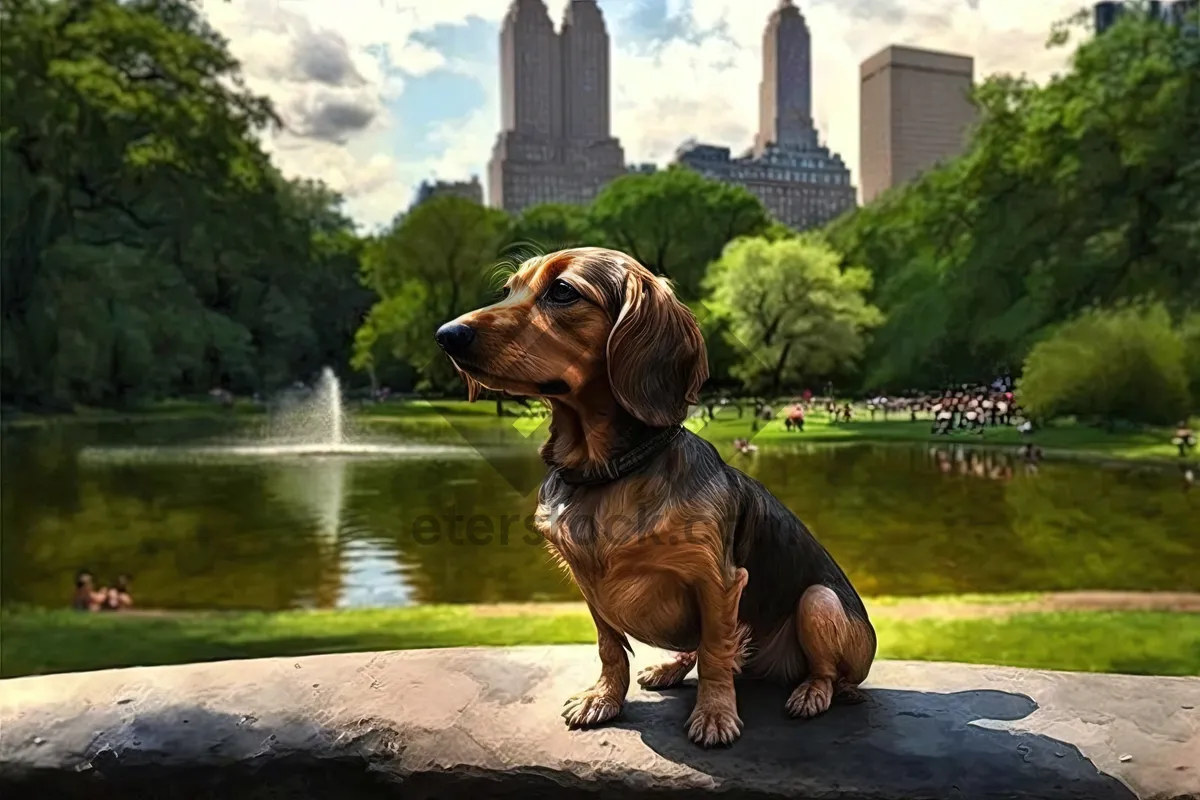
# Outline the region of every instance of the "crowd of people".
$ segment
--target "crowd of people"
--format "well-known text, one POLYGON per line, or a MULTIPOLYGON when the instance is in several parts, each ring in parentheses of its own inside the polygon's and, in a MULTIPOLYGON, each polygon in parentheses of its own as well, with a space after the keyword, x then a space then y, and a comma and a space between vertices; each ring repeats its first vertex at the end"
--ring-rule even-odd
POLYGON ((87 570, 81 570, 76 575, 74 592, 71 605, 74 610, 91 612, 104 611, 118 611, 133 607, 133 601, 130 589, 130 578, 126 575, 120 575, 113 581, 111 586, 97 586, 94 576, 87 570))
MULTIPOLYGON (((946 435, 956 431, 981 433, 987 427, 1018 425, 1023 433, 1031 432, 1033 424, 1023 418, 1014 397, 1012 381, 1002 377, 989 386, 962 386, 940 392, 912 392, 891 396, 883 395, 873 396, 860 405, 871 421, 881 418, 886 421, 894 415, 906 415, 912 423, 924 418, 932 423, 932 433, 946 435)), ((822 406, 828 419, 835 424, 851 423, 855 420, 856 406, 850 402, 840 402, 830 397, 817 399, 807 389, 802 396, 792 398, 778 414, 768 401, 753 399, 755 420, 769 421, 781 416, 788 431, 803 432, 806 415, 822 406)), ((706 404, 708 416, 715 419, 715 410, 734 404, 726 397, 706 404)))

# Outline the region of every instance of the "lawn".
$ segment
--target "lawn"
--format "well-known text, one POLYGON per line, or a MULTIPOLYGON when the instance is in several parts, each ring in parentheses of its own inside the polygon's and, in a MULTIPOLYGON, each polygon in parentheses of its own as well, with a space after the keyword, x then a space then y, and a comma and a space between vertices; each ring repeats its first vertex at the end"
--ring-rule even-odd
MULTIPOLYGON (((504 612, 469 606, 431 606, 400 609, 239 613, 92 615, 61 611, 7 612, 0 616, 0 677, 230 659, 440 647, 584 643, 595 641, 593 623, 585 610, 566 607, 534 613, 504 612)), ((951 661, 1064 670, 1170 675, 1200 675, 1200 614, 1157 612, 1076 612, 1020 613, 992 617, 900 619, 886 615, 876 618, 880 658, 951 661)))
MULTIPOLYGON (((781 420, 761 424, 754 431, 749 409, 739 420, 734 409, 719 410, 716 421, 691 420, 687 425, 701 436, 717 444, 727 444, 740 437, 751 439, 758 446, 788 443, 842 443, 865 442, 956 443, 980 446, 1019 447, 1024 440, 1014 427, 987 428, 982 434, 955 433, 945 436, 932 434, 930 420, 910 421, 906 415, 893 415, 886 422, 880 414, 872 421, 861 407, 855 410, 859 418, 850 423, 831 424, 823 410, 810 415, 803 432, 788 432, 781 420)), ((1066 419, 1037 431, 1031 438, 1047 454, 1099 458, 1179 461, 1177 451, 1170 442, 1174 429, 1145 427, 1119 429, 1113 433, 1066 419)), ((512 418, 496 418, 494 401, 471 404, 454 399, 430 403, 419 401, 385 403, 365 408, 360 413, 362 418, 381 425, 411 423, 419 420, 426 424, 442 424, 452 419, 456 425, 514 424, 512 418)), ((520 408, 510 403, 508 409, 520 408)))
MULTIPOLYGON (((832 424, 821 410, 810 415, 804 433, 786 432, 781 420, 762 424, 754 431, 749 409, 740 420, 732 407, 719 412, 715 422, 692 420, 687 424, 702 436, 717 444, 727 444, 740 437, 752 439, 757 446, 788 443, 844 443, 863 442, 960 443, 981 446, 1018 447, 1023 441, 1014 427, 988 428, 982 435, 957 432, 948 436, 933 436, 928 419, 912 422, 903 414, 871 420, 862 406, 857 408, 855 422, 832 424)), ((1170 442, 1174 429, 1146 427, 1125 428, 1112 432, 1064 419, 1036 432, 1031 439, 1049 455, 1120 459, 1136 459, 1178 462, 1177 450, 1170 442)), ((495 401, 483 400, 471 404, 461 400, 403 400, 367 405, 352 404, 349 412, 363 422, 375 426, 448 426, 452 419, 455 426, 513 425, 516 418, 495 416, 495 401)), ((230 417, 251 418, 262 413, 262 408, 244 401, 227 410, 212 402, 170 401, 124 412, 84 409, 70 415, 24 416, 6 419, 3 425, 14 428, 75 422, 146 419, 158 420, 230 417)), ((523 413, 523 408, 509 400, 505 406, 509 412, 523 413)), ((537 425, 538 419, 532 418, 520 423, 537 425)))

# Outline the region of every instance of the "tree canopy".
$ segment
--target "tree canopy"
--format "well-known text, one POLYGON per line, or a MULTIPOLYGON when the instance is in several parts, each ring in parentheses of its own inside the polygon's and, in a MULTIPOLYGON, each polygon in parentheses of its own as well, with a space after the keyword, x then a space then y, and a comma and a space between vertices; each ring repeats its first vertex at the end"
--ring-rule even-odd
MULTIPOLYGON (((1027 371, 1026 390, 1037 395, 1051 365, 1087 338, 1120 330, 1142 342, 1172 341, 1181 355, 1124 362, 1179 365, 1189 403, 1200 401, 1200 48, 1183 30, 1131 16, 1076 49, 1069 69, 1042 85, 1011 75, 992 76, 973 92, 980 116, 963 153, 811 235, 785 229, 745 188, 709 180, 682 166, 617 178, 589 206, 543 205, 513 217, 460 198, 438 197, 398 214, 390 228, 374 237, 359 236, 336 194, 320 183, 284 179, 266 156, 260 138, 279 122, 269 101, 247 90, 227 46, 190 0, 0 0, 5 44, 0 56, 0 375, 3 404, 36 407, 123 403, 223 389, 261 393, 315 374, 322 365, 352 366, 395 388, 457 389, 459 385, 432 340, 438 325, 493 298, 498 266, 580 244, 618 248, 669 280, 697 313, 708 341, 713 382, 779 390, 838 373, 840 386, 858 389, 932 387, 1027 371)), ((1063 26, 1052 37, 1060 45, 1072 29, 1063 26)))
POLYGON ((718 258, 727 243, 737 238, 762 234, 770 227, 771 219, 761 202, 742 187, 708 180, 683 166, 673 166, 664 171, 648 174, 634 173, 619 178, 604 189, 590 208, 588 216, 596 238, 607 246, 623 251, 656 273, 672 280, 678 293, 686 300, 696 300, 701 295, 701 285, 708 265, 718 258))
POLYGON ((26 406, 64 406, 74 403, 118 404, 149 397, 203 392, 218 386, 239 391, 265 390, 305 376, 325 363, 344 364, 353 330, 369 296, 356 281, 359 242, 337 196, 318 183, 285 181, 271 166, 258 137, 277 121, 269 101, 246 90, 225 43, 187 0, 3 0, 4 47, 0 56, 0 229, 3 401, 26 406))
POLYGON ((870 386, 925 385, 942 381, 978 380, 1001 368, 1016 372, 1032 346, 1059 323, 1096 304, 1105 306, 1136 297, 1160 299, 1173 316, 1195 306, 1200 298, 1200 95, 1200 47, 1177 28, 1128 16, 1120 24, 1076 49, 1070 69, 1042 86, 1004 74, 987 79, 974 93, 980 119, 964 154, 831 225, 827 235, 850 263, 866 266, 876 278, 873 298, 889 318, 871 348, 866 381, 870 386))
POLYGON ((443 195, 421 204, 368 247, 362 268, 364 280, 380 297, 357 335, 354 366, 374 371, 383 359, 391 359, 404 364, 422 374, 427 389, 445 389, 457 382, 449 362, 439 354, 432 334, 441 324, 490 301, 499 285, 495 279, 497 260, 509 233, 509 217, 502 211, 486 208, 464 198, 443 195))
POLYGON ((822 378, 854 363, 863 351, 866 333, 882 320, 878 310, 864 301, 864 292, 871 286, 871 274, 860 268, 840 268, 840 255, 814 236, 770 242, 761 238, 741 239, 730 244, 721 258, 712 265, 706 283, 711 292, 711 306, 729 325, 726 335, 742 355, 730 371, 748 386, 779 392, 784 386, 822 378))
POLYGON ((1135 305, 1109 310, 1091 309, 1061 326, 1031 349, 1020 385, 1022 403, 1030 413, 1047 419, 1070 414, 1087 419, 1110 421, 1121 420, 1169 425, 1188 415, 1190 405, 1185 337, 1173 327, 1170 315, 1161 303, 1144 307, 1135 305))

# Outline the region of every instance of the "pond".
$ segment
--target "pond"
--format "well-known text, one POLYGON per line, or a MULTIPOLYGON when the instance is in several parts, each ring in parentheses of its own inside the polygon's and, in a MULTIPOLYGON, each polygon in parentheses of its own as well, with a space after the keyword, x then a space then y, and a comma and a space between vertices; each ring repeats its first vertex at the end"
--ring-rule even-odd
MULTIPOLYGON (((0 604, 65 607, 76 569, 87 567, 103 580, 129 572, 139 606, 159 608, 273 609, 392 606, 412 604, 578 599, 575 590, 526 528, 543 468, 534 451, 542 432, 526 437, 501 422, 485 420, 456 429, 427 425, 371 427, 371 439, 380 446, 352 456, 263 456, 176 449, 248 435, 221 421, 76 424, 4 432, 3 443, 0 604)), ((1011 452, 923 446, 765 446, 754 456, 725 455, 763 483, 802 517, 847 571, 864 596, 1091 589, 1200 591, 1198 519, 1200 491, 1187 491, 1177 472, 1048 461, 1032 472, 1011 452)))

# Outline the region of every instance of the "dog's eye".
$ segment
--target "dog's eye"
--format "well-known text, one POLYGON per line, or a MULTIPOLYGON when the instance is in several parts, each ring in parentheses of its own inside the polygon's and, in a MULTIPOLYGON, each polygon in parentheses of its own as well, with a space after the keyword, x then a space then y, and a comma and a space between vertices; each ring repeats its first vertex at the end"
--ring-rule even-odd
POLYGON ((511 288, 506 285, 501 287, 500 292, 500 300, 506 299, 510 296, 511 292, 511 288))
POLYGON ((578 291, 568 283, 562 280, 556 280, 544 294, 545 299, 550 302, 557 305, 566 305, 574 302, 582 297, 578 291))

